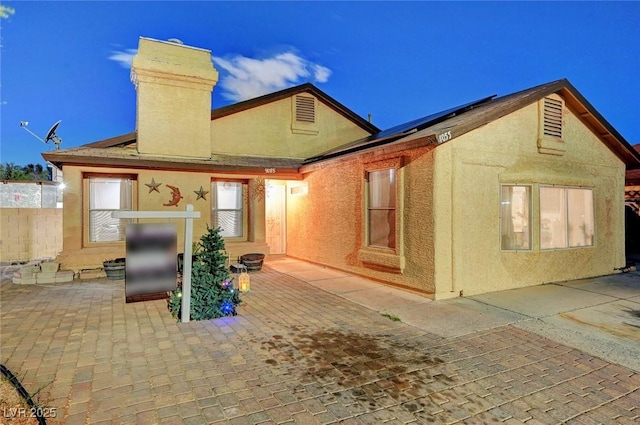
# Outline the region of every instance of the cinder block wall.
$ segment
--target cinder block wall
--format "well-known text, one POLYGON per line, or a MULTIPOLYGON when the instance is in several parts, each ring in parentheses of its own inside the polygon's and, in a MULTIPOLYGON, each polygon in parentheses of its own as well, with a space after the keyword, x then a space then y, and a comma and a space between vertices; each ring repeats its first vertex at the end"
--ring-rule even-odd
POLYGON ((29 260, 46 257, 55 258, 62 249, 62 209, 24 208, 1 208, 0 213, 0 262, 8 262, 20 260, 29 260))

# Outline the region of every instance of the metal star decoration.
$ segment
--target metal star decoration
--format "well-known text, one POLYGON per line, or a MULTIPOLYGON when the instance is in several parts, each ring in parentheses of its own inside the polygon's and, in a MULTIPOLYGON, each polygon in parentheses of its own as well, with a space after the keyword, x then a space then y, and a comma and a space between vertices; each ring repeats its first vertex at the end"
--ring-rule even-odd
POLYGON ((152 180, 150 184, 144 184, 149 187, 149 193, 152 193, 150 192, 155 191, 159 193, 159 191, 158 187, 163 184, 161 183, 156 183, 154 179, 152 177, 152 180))
POLYGON ((200 199, 204 199, 206 202, 206 198, 205 195, 210 192, 208 191, 204 191, 202 185, 199 190, 200 191, 194 191, 194 192, 197 196, 196 201, 200 199))

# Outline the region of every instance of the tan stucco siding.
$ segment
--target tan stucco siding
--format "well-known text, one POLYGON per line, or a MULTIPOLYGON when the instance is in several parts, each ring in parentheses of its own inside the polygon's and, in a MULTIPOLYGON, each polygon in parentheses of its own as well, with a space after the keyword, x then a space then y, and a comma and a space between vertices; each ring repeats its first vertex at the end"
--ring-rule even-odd
POLYGON ((317 134, 300 134, 292 131, 292 98, 287 98, 238 113, 215 119, 211 123, 211 152, 215 154, 227 154, 272 157, 297 158, 303 159, 311 157, 343 144, 370 135, 365 131, 321 102, 316 99, 316 110, 317 124, 313 127, 317 129, 317 134))
POLYGON ((404 258, 404 270, 391 270, 363 263, 357 254, 364 244, 364 181, 366 165, 356 160, 309 173, 304 180, 308 185, 308 196, 291 196, 289 191, 287 202, 287 254, 299 258, 326 265, 426 293, 434 292, 433 276, 434 272, 432 186, 432 154, 427 147, 402 153, 404 164, 401 170, 401 191, 404 195, 401 224, 403 231, 401 250, 404 258))
POLYGON ((138 51, 132 61, 132 79, 137 89, 136 114, 137 144, 138 152, 142 154, 182 157, 209 158, 211 154, 209 143, 210 139, 210 126, 211 92, 219 76, 211 61, 211 51, 195 48, 177 43, 162 41, 140 37, 138 51))
POLYGON ((538 153, 538 107, 533 104, 471 132, 458 137, 436 149, 436 243, 437 263, 436 274, 437 298, 456 296, 462 291, 466 295, 614 273, 614 268, 624 265, 624 165, 581 121, 565 108, 563 136, 565 151, 561 156, 538 153), (595 242, 593 247, 551 250, 540 250, 540 215, 539 192, 541 185, 577 186, 593 188, 595 219, 595 242), (532 185, 532 250, 516 252, 500 251, 500 183, 532 185))
MULTIPOLYGON (((201 212, 201 218, 194 220, 194 241, 199 240, 200 236, 206 232, 207 224, 211 224, 211 182, 212 178, 230 178, 248 181, 250 191, 255 191, 256 181, 249 176, 237 175, 219 175, 207 173, 196 173, 172 171, 76 166, 64 166, 66 188, 64 194, 63 223, 63 250, 58 259, 66 269, 78 270, 88 268, 101 267, 104 260, 111 258, 124 257, 126 245, 122 242, 96 244, 87 243, 83 221, 87 216, 85 212, 86 205, 83 199, 83 173, 92 173, 110 175, 129 175, 136 176, 137 188, 134 192, 134 209, 141 211, 184 211, 187 204, 192 204, 195 211, 201 212), (177 206, 163 206, 172 199, 172 192, 166 185, 178 187, 183 198, 177 206), (145 184, 150 184, 153 178, 156 183, 162 183, 158 192, 150 190, 145 184), (210 193, 205 195, 206 200, 198 199, 196 193, 201 187, 210 193)), ((239 255, 249 252, 263 252, 269 254, 265 241, 264 218, 264 196, 248 196, 249 233, 246 242, 227 241, 227 250, 233 260, 239 255)), ((184 245, 184 220, 173 218, 170 222, 176 223, 178 238, 178 252, 182 252, 184 245)), ((152 219, 141 219, 137 222, 164 222, 168 220, 152 219)))
POLYGON ((210 158, 211 154, 209 145, 210 133, 210 120, 211 90, 158 84, 139 84, 137 103, 145 107, 138 107, 137 122, 137 144, 138 152, 142 154, 178 157, 210 158))

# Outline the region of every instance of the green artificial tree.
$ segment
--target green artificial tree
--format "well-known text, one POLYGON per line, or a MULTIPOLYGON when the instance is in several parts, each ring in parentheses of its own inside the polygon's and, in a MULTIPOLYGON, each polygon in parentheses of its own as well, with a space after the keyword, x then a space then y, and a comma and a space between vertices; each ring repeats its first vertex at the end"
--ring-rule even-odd
MULTIPOLYGON (((224 251, 225 247, 224 241, 220 234, 220 228, 213 229, 207 226, 207 232, 202 236, 194 253, 194 259, 192 268, 191 289, 191 303, 190 320, 208 320, 214 318, 237 315, 236 307, 241 301, 239 297, 239 291, 233 287, 232 279, 226 265, 227 257, 224 251)), ((168 305, 173 316, 179 320, 181 316, 181 308, 182 286, 170 293, 168 305)))

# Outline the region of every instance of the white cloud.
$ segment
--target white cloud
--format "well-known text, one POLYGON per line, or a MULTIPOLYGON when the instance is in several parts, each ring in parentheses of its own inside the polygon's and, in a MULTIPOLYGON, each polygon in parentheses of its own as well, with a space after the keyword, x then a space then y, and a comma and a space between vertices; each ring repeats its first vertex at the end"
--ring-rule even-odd
MULTIPOLYGON (((255 59, 239 55, 224 57, 213 57, 213 61, 220 74, 220 80, 217 87, 222 88, 222 96, 227 99, 235 101, 242 101, 280 90, 306 81, 321 83, 327 82, 332 72, 329 68, 309 61, 290 51, 262 59, 255 59)), ((129 68, 138 49, 128 49, 112 52, 108 59, 116 62, 125 68, 129 68)))
POLYGON ((217 57, 213 58, 215 66, 222 73, 218 84, 223 90, 223 97, 236 101, 245 100, 286 88, 293 85, 306 81, 325 83, 331 74, 330 69, 307 60, 292 52, 286 52, 262 59, 255 59, 238 55, 225 58, 217 57))
POLYGON ((137 52, 137 49, 127 49, 124 51, 113 51, 111 57, 110 55, 108 59, 119 63, 122 67, 126 68, 130 68, 133 58, 137 52))

